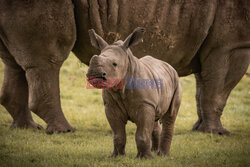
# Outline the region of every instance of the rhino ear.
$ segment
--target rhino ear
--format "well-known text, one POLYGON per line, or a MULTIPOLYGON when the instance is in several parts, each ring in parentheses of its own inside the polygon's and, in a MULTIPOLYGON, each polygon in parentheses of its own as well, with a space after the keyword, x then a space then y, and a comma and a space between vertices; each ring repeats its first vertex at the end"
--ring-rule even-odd
POLYGON ((89 35, 92 46, 93 46, 98 49, 101 50, 103 49, 108 45, 106 41, 101 37, 95 33, 94 29, 91 29, 87 32, 89 32, 89 35))
POLYGON ((142 41, 144 32, 145 32, 145 29, 141 27, 136 28, 133 32, 134 33, 132 33, 128 36, 124 42, 123 46, 127 49, 128 48, 132 46, 136 45, 142 41))

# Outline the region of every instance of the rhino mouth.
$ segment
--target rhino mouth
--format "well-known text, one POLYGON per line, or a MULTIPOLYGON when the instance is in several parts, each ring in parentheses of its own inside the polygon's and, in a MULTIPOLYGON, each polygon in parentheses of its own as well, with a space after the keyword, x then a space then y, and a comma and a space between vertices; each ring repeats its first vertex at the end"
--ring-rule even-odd
POLYGON ((97 88, 101 89, 105 87, 107 79, 106 77, 87 77, 87 81, 96 88, 97 88))
POLYGON ((86 79, 90 82, 96 80, 100 80, 98 81, 102 80, 100 81, 106 81, 107 80, 106 77, 89 77, 86 79))

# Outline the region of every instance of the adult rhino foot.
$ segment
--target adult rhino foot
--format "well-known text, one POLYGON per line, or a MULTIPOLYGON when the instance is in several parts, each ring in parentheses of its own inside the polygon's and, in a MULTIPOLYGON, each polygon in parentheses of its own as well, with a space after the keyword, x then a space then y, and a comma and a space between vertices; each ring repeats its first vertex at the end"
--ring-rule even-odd
POLYGON ((198 129, 202 122, 203 121, 199 118, 195 124, 194 125, 192 129, 192 131, 198 130, 198 129))
POLYGON ((30 121, 24 122, 13 121, 13 122, 10 127, 11 129, 18 128, 23 128, 21 129, 27 128, 31 128, 40 130, 44 128, 40 125, 36 123, 32 120, 28 120, 30 121))
POLYGON ((230 132, 221 125, 217 126, 210 127, 205 125, 204 123, 200 123, 200 124, 197 129, 192 128, 195 130, 202 132, 208 133, 212 133, 222 135, 230 135, 230 132))
POLYGON ((60 133, 74 132, 76 129, 72 127, 67 123, 64 124, 60 123, 54 123, 52 124, 48 124, 47 129, 46 127, 46 132, 47 134, 60 133))

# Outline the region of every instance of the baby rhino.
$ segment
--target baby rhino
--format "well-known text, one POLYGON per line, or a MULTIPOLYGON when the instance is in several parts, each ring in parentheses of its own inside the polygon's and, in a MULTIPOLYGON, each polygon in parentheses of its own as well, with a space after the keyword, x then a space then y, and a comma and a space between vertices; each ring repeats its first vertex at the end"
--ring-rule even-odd
POLYGON ((165 62, 161 61, 150 56, 146 56, 139 59, 134 56, 129 48, 137 44, 142 41, 144 30, 143 28, 137 28, 128 36, 124 42, 120 40, 109 46, 93 29, 89 30, 90 39, 93 46, 101 50, 100 55, 94 55, 90 61, 90 65, 87 75, 88 80, 94 87, 103 88, 103 98, 106 116, 112 129, 113 134, 114 152, 109 156, 113 157, 125 154, 126 134, 125 126, 128 120, 129 120, 135 123, 137 127, 135 138, 138 151, 137 157, 142 158, 151 158, 152 154, 151 150, 156 151, 158 155, 165 155, 169 154, 174 128, 174 124, 181 101, 182 91, 179 81, 178 75, 174 68, 165 62), (162 122, 162 131, 160 125, 159 120, 162 122))

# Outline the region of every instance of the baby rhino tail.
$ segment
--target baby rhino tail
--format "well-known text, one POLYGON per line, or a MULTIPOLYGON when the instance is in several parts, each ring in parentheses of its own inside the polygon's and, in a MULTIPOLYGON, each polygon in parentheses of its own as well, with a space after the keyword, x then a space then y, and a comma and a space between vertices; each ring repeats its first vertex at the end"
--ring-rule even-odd
POLYGON ((178 112, 181 102, 182 94, 182 89, 180 83, 178 83, 178 85, 175 91, 170 105, 169 110, 171 116, 176 116, 178 112))

